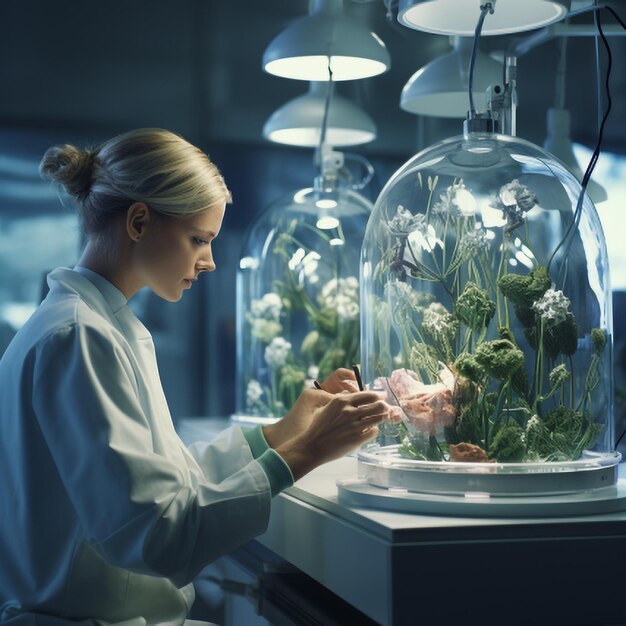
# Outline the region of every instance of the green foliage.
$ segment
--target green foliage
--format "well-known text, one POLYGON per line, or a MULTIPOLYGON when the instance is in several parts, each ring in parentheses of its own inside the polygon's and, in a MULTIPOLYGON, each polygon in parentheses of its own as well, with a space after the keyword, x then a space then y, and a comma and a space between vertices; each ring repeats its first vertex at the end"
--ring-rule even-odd
POLYGON ((473 355, 467 352, 464 352, 458 355, 453 365, 457 372, 474 383, 479 383, 485 378, 485 369, 481 366, 473 355))
POLYGON ((605 347, 606 343, 606 334, 605 330, 598 328, 592 328, 590 335, 591 341, 594 348, 595 354, 598 355, 602 353, 605 347))
POLYGON ((448 443, 454 443, 463 442, 470 443, 484 447, 485 443, 485 431, 495 410, 496 404, 496 393, 490 392, 477 397, 468 403, 462 405, 459 416, 456 422, 454 437, 449 433, 447 439, 448 443))
POLYGON ((547 412, 543 419, 536 419, 528 429, 527 444, 528 451, 531 455, 543 460, 552 461, 561 461, 578 459, 580 455, 599 435, 601 428, 600 424, 587 420, 582 412, 560 405, 547 412))
POLYGON ((489 449, 489 457, 495 459, 499 462, 519 462, 523 461, 526 449, 523 439, 524 431, 515 420, 509 419, 500 426, 495 435, 489 449))
POLYGON ((320 361, 318 362, 319 372, 318 376, 320 380, 324 379, 336 369, 340 367, 346 367, 349 363, 346 352, 344 349, 337 347, 330 347, 325 353, 320 361))
POLYGON ((327 308, 321 308, 313 318, 312 321, 316 328, 322 333, 328 336, 333 337, 337 335, 338 323, 338 314, 335 309, 327 308))
MULTIPOLYGON (((528 383, 525 368, 521 367, 515 371, 511 378, 511 382, 514 390, 519 394, 526 396, 528 393, 528 383)), ((505 326, 499 326, 498 331, 500 338, 510 341, 515 347, 519 349, 519 346, 511 329, 505 326)))
POLYGON ((305 336, 302 342, 300 350, 301 354, 305 356, 311 356, 315 353, 319 343, 320 339, 320 335, 318 331, 312 330, 305 336))
POLYGON ((547 269, 542 266, 537 266, 525 276, 514 274, 507 274, 500 277, 497 283, 501 292, 515 304, 522 307, 529 307, 549 289, 552 282, 547 269))
POLYGON ((433 379, 437 376, 439 369, 437 357, 433 348, 427 344, 422 342, 417 342, 411 346, 408 359, 410 368, 416 372, 422 372, 426 374, 425 379, 433 379))
POLYGON ((565 365, 561 364, 551 370, 548 377, 551 388, 555 389, 563 385, 570 375, 565 365))
POLYGON ((474 283, 469 281, 455 303, 455 310, 456 316, 472 330, 481 330, 489 324, 496 311, 496 303, 489 298, 487 291, 479 287, 474 283))
MULTIPOLYGON (((516 180, 500 188, 497 206, 507 218, 507 227, 502 231, 503 245, 477 220, 477 208, 462 180, 455 180, 439 194, 432 186, 426 210, 398 208, 393 218, 407 227, 388 229, 393 239, 384 250, 380 265, 385 265, 392 286, 385 284, 385 294, 393 315, 393 327, 397 335, 388 343, 410 369, 426 384, 440 382, 439 372, 444 365, 454 374, 453 403, 459 410, 453 424, 444 428, 443 435, 447 445, 466 443, 478 446, 500 462, 575 459, 596 440, 603 426, 584 418, 599 407, 592 394, 602 379, 600 369, 607 340, 606 331, 595 327, 590 334, 592 354, 586 375, 578 370, 589 356, 588 351, 578 359, 566 359, 577 353, 579 327, 562 284, 554 285, 546 266, 537 264, 527 275, 509 273, 514 247, 532 248, 531 233, 524 215, 538 201, 533 191, 516 180), (417 303, 415 293, 438 293, 437 302, 417 303), (512 230, 519 229, 520 243, 511 241, 512 230), (493 339, 493 319, 498 324, 498 335, 493 339)), ((402 448, 410 458, 430 458, 434 454, 432 442, 421 436, 405 437, 402 448)), ((389 347, 380 363, 380 375, 384 375, 396 356, 389 347)), ((528 254, 541 263, 540 257, 531 250, 528 254)))
POLYGON ((479 365, 484 368, 487 373, 499 380, 510 380, 524 363, 524 353, 518 348, 509 339, 496 339, 498 340, 485 341, 478 345, 475 352, 475 358, 479 365))
POLYGON ((443 452, 437 441, 436 437, 430 436, 425 431, 416 431, 415 433, 406 436, 399 447, 398 452, 401 457, 416 460, 420 460, 439 461, 443 460, 443 452))
POLYGON ((555 357, 560 353, 567 355, 572 355, 576 352, 578 344, 578 327, 573 314, 568 313, 565 320, 543 331, 543 346, 550 357, 555 357))

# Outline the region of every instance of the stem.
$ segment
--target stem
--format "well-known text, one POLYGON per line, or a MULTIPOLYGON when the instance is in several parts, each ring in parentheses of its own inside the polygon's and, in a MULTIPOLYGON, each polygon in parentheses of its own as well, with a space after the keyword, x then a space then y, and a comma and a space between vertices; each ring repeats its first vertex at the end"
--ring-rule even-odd
POLYGON ((573 359, 572 355, 568 355, 569 360, 570 364, 570 371, 572 374, 570 380, 570 409, 573 409, 574 405, 574 382, 573 371, 574 373, 573 364, 573 359))

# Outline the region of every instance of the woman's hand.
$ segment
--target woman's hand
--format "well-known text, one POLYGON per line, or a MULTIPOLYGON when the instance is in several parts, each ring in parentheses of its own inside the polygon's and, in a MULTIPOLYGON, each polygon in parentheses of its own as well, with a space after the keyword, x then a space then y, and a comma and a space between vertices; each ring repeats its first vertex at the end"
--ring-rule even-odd
POLYGON ((346 368, 339 368, 332 373, 321 383, 320 388, 311 393, 306 391, 301 394, 292 408, 284 417, 274 424, 263 427, 263 433, 270 447, 276 448, 292 438, 304 432, 310 424, 315 410, 327 404, 331 398, 333 394, 358 391, 358 388, 353 371, 346 368))
POLYGON ((329 375, 321 384, 321 389, 329 393, 340 393, 344 391, 351 392, 357 391, 359 390, 357 382, 353 371, 346 368, 339 368, 329 375))
POLYGON ((269 425, 263 427, 263 432, 268 445, 273 448, 277 448, 291 439, 301 434, 308 428, 312 421, 316 410, 322 408, 332 399, 333 395, 322 390, 316 389, 309 389, 302 392, 294 405, 288 413, 276 423, 269 425))
MULTIPOLYGON (((389 417, 389 406, 374 392, 367 391, 332 395, 322 390, 305 390, 292 409, 283 420, 291 415, 291 425, 305 427, 301 431, 275 445, 272 436, 281 422, 276 423, 269 433, 264 429, 269 445, 275 448, 291 468, 295 481, 319 465, 343 456, 376 436, 378 430, 377 425, 389 417)), ((288 431, 284 427, 283 434, 288 431)))

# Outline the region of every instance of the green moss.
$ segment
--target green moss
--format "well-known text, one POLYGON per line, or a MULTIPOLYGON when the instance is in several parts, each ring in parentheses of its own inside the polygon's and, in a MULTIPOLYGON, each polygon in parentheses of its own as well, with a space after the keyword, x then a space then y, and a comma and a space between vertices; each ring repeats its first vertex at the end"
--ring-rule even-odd
POLYGON ((565 320, 543 331, 543 345, 549 355, 554 357, 560 354, 571 355, 576 352, 578 345, 578 327, 575 318, 572 313, 568 313, 565 320))
POLYGON ((475 352, 475 358, 479 365, 490 375, 500 380, 510 380, 514 375, 524 364, 524 354, 514 343, 507 339, 498 339, 480 343, 475 352))
POLYGON ((455 313, 458 318, 473 330, 481 330, 488 325, 495 313, 496 309, 496 304, 489 297, 487 292, 472 282, 467 282, 463 291, 458 298, 455 305, 455 313))
POLYGON ((478 362, 473 355, 466 352, 459 354, 453 365, 459 374, 475 383, 479 383, 485 377, 485 370, 478 362))
POLYGON ((507 274, 501 277, 498 281, 498 286, 503 294, 515 304, 522 307, 529 307, 549 289, 552 282, 546 267, 541 266, 537 266, 525 276, 514 274, 507 274))
POLYGON ((513 420, 509 420, 501 425, 491 443, 489 453, 490 458, 494 458, 499 462, 521 462, 524 458, 526 451, 526 447, 523 440, 524 430, 513 420))
MULTIPOLYGON (((511 378, 513 389, 520 394, 526 395, 528 391, 528 382, 525 369, 522 367, 515 372, 511 378)), ((500 326, 498 330, 501 339, 505 339, 511 342, 516 347, 519 349, 517 342, 513 333, 508 327, 500 326)))

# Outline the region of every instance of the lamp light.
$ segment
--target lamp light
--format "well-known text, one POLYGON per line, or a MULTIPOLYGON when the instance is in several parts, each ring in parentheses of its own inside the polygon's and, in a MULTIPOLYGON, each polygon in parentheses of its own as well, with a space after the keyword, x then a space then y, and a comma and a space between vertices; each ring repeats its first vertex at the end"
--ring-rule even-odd
MULTIPOLYGON (((400 101, 400 108, 411 113, 439 117, 464 118, 469 110, 468 97, 469 68, 473 42, 472 38, 458 36, 450 39, 454 46, 453 50, 433 60, 413 74, 402 90, 400 101)), ((484 109, 486 105, 486 89, 491 85, 502 84, 503 76, 503 65, 478 49, 474 74, 474 97, 478 108, 484 109)))
POLYGON ((297 20, 272 40, 263 55, 263 69, 269 73, 287 78, 311 81, 323 81, 329 79, 329 65, 333 81, 354 80, 373 76, 385 72, 390 66, 390 56, 384 44, 376 34, 370 31, 361 23, 342 13, 342 0, 310 0, 310 15, 297 20))
MULTIPOLYGON (((570 136, 570 114, 568 110, 563 109, 549 108, 547 115, 547 136, 543 146, 546 150, 563 162, 579 181, 582 181, 583 176, 583 172, 577 161, 570 136)), ((607 192, 603 187, 592 179, 590 179, 587 186, 587 192, 589 196, 594 203, 599 203, 607 200, 607 192)))
MULTIPOLYGON (((275 142, 290 145, 308 147, 317 147, 320 141, 328 87, 329 83, 311 82, 308 93, 290 100, 272 114, 263 127, 263 134, 266 139, 275 142)), ((351 101, 334 93, 329 105, 326 133, 326 142, 333 146, 352 146, 369 142, 376 138, 376 127, 370 116, 351 101)))
MULTIPOLYGON (((480 0, 399 0, 398 21, 405 26, 430 33, 467 36, 473 35, 480 12, 480 0)), ((492 0, 494 11, 485 19, 481 35, 500 35, 526 31, 544 27, 566 17, 571 5, 571 0, 492 0)))

